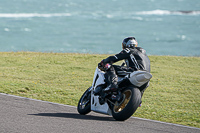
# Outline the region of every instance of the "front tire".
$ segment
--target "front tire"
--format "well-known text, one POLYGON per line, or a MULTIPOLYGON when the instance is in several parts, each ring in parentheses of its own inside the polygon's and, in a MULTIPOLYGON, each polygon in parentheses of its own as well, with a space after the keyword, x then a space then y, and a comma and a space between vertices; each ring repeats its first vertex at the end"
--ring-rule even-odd
POLYGON ((91 87, 87 89, 84 93, 80 99, 78 103, 77 110, 79 113, 79 114, 83 115, 88 114, 91 110, 91 90, 90 92, 91 87))
POLYGON ((141 102, 141 93, 139 89, 137 88, 136 88, 129 87, 124 90, 123 89, 122 96, 123 96, 122 100, 118 103, 116 102, 114 106, 113 105, 112 114, 114 119, 119 121, 123 121, 127 119, 132 116, 139 106, 141 102))

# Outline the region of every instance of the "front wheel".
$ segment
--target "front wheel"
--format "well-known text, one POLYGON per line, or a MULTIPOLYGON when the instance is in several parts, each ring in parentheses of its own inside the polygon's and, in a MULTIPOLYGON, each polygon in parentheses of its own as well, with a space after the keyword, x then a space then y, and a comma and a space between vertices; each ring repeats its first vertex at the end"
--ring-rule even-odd
POLYGON ((91 102, 90 104, 91 98, 91 90, 90 92, 91 87, 87 89, 84 93, 80 99, 78 103, 77 109, 80 114, 84 115, 90 112, 91 110, 91 102))
POLYGON ((126 87, 126 89, 122 91, 122 100, 118 103, 117 101, 113 107, 112 112, 113 118, 116 120, 123 121, 127 119, 133 115, 133 114, 137 109, 141 102, 141 93, 139 89, 137 88, 128 87, 127 89, 126 87))

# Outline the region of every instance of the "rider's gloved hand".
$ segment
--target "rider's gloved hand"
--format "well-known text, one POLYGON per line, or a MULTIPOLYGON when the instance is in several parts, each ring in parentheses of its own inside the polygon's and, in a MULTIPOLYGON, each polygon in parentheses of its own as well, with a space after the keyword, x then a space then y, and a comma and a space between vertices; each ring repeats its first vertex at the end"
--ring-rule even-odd
POLYGON ((103 59, 98 65, 98 68, 103 71, 109 70, 111 66, 109 63, 105 63, 103 59))
POLYGON ((104 60, 103 60, 99 63, 98 64, 98 68, 103 71, 105 71, 104 65, 105 67, 104 60))

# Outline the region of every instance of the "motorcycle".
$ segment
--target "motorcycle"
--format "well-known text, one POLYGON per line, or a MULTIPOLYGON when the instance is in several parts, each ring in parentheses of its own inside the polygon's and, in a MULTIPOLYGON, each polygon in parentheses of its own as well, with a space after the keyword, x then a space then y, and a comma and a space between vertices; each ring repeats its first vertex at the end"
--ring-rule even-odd
POLYGON ((110 115, 116 120, 118 121, 122 121, 126 120, 134 114, 134 113, 140 105, 141 103, 141 98, 143 93, 142 91, 148 87, 148 84, 152 76, 151 74, 145 71, 140 70, 129 73, 127 71, 126 75, 118 75, 118 88, 117 92, 106 92, 104 91, 107 86, 106 82, 105 81, 104 71, 101 71, 97 66, 94 76, 92 86, 87 89, 83 94, 80 99, 78 103, 77 109, 80 115, 85 115, 92 111, 99 113, 110 115))

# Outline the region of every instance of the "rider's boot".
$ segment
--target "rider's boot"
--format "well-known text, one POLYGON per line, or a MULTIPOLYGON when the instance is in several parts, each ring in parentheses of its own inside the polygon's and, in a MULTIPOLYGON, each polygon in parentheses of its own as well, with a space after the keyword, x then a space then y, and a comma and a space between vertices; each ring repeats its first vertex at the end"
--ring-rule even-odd
POLYGON ((118 85, 114 84, 110 84, 107 88, 104 89, 104 92, 113 92, 117 91, 118 85))
POLYGON ((118 78, 114 69, 114 67, 110 67, 106 72, 106 77, 108 85, 107 88, 104 89, 104 92, 112 92, 117 91, 118 86, 117 82, 118 84, 118 78))

